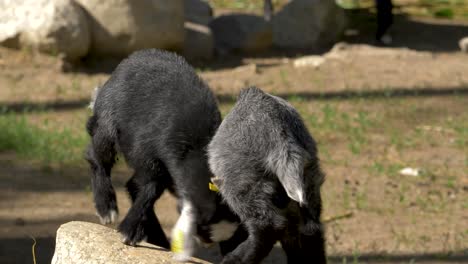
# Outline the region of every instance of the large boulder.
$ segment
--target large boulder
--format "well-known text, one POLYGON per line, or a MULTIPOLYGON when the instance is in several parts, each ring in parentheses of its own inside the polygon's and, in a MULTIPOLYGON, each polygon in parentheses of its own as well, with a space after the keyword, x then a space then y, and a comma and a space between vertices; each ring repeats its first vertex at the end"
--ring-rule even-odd
POLYGON ((312 48, 330 44, 336 41, 341 34, 345 27, 346 23, 345 15, 343 10, 337 6, 333 0, 292 0, 273 16, 272 20, 273 28, 273 44, 278 47, 285 48, 312 48))
POLYGON ((267 49, 272 45, 273 34, 272 31, 271 24, 263 19, 263 17, 253 15, 241 14, 231 14, 227 15, 223 15, 215 18, 209 25, 213 33, 215 41, 215 48, 221 54, 236 50, 247 52, 255 52, 267 49))
POLYGON ((184 7, 185 21, 197 24, 205 25, 209 24, 213 17, 213 11, 211 7, 207 1, 199 0, 184 0, 184 7))
POLYGON ((11 48, 31 47, 40 51, 55 54, 63 54, 65 58, 73 60, 86 55, 88 52, 90 44, 90 34, 89 27, 86 15, 83 9, 72 0, 0 0, 0 44, 11 48))
POLYGON ((111 1, 93 0, 77 0, 85 9, 89 14, 91 21, 92 37, 91 50, 92 54, 108 56, 126 56, 136 50, 148 48, 158 48, 172 50, 181 50, 184 42, 184 9, 183 0, 140 0, 136 1, 128 0, 115 0, 111 1))
MULTIPOLYGON (((144 242, 140 246, 136 247, 127 246, 121 242, 121 236, 116 230, 97 224, 76 221, 63 224, 57 231, 55 252, 52 260, 52 264, 121 264, 134 263, 145 264, 178 263, 173 258, 173 254, 165 249, 144 242)), ((203 264, 208 262, 197 259, 193 259, 192 263, 198 263, 203 264)))

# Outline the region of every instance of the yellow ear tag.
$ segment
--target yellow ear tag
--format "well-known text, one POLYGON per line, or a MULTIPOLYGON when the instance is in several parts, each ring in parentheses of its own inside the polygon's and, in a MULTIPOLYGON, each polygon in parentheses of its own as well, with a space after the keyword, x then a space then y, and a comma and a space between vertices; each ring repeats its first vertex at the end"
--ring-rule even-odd
POLYGON ((184 235, 182 231, 180 230, 176 230, 171 242, 171 251, 175 253, 179 253, 183 252, 184 244, 184 235))
POLYGON ((210 190, 215 192, 219 192, 219 189, 218 188, 214 183, 210 182, 209 184, 209 188, 210 190))

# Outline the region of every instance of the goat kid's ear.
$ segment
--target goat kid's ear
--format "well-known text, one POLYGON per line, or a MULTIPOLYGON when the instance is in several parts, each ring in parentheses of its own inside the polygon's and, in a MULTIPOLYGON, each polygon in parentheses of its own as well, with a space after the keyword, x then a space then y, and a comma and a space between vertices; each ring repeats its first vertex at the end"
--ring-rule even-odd
POLYGON ((211 182, 217 186, 218 186, 218 187, 222 185, 223 181, 221 178, 217 177, 213 177, 212 179, 211 177, 211 182))

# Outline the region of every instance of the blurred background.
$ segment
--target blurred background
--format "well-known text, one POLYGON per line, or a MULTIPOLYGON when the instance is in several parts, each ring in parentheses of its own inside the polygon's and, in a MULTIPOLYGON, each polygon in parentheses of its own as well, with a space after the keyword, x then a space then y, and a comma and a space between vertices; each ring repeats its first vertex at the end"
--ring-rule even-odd
MULTIPOLYGON (((329 261, 336 263, 468 263, 468 0, 344 0, 273 0, 270 12, 262 0, 174 0, 108 1, 84 0, 2 0, 0 7, 0 263, 33 263, 31 248, 36 239, 35 256, 38 263, 49 263, 54 251, 56 230, 63 223, 74 220, 98 222, 93 206, 89 170, 82 154, 89 139, 85 131, 85 121, 91 113, 87 106, 94 88, 104 83, 120 60, 136 50, 147 48, 160 48, 175 51, 187 58, 216 94, 223 115, 230 111, 241 88, 253 85, 286 99, 297 108, 319 145, 319 152, 327 179, 323 187, 324 213, 329 261)), ((130 203, 123 188, 131 172, 121 159, 114 170, 113 180, 116 187, 122 219, 130 203)), ((155 207, 165 231, 169 231, 177 218, 174 199, 165 194, 155 207)), ((275 250, 265 263, 286 263, 280 250, 275 250)))

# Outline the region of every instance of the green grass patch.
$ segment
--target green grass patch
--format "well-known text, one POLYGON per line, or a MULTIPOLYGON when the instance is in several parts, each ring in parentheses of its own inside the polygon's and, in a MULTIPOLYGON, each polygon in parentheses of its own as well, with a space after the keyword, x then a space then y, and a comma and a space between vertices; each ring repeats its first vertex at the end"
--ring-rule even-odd
POLYGON ((450 8, 442 8, 435 10, 433 13, 434 16, 440 18, 450 18, 450 19, 454 17, 454 11, 450 8))
MULTIPOLYGON (((238 10, 241 11, 243 10, 248 11, 259 11, 263 10, 263 4, 264 0, 209 0, 208 2, 213 8, 232 9, 238 10)), ((272 2, 275 10, 277 10, 288 2, 288 0, 273 0, 272 2)))
MULTIPOLYGON (((420 0, 416 2, 396 1, 393 2, 396 7, 394 13, 402 12, 410 16, 426 16, 449 19, 464 19, 468 18, 468 0, 420 0)), ((245 12, 261 14, 263 13, 263 0, 209 0, 208 2, 213 9, 226 9, 233 10, 237 12, 245 12)), ((335 0, 337 5, 344 9, 369 9, 373 14, 375 11, 375 1, 371 0, 335 0)), ((287 4, 289 0, 273 0, 274 11, 277 11, 287 4)), ((374 26, 376 17, 372 16, 372 21, 361 21, 364 22, 369 22, 374 26)))
POLYGON ((464 0, 419 0, 417 5, 420 9, 425 11, 424 14, 439 18, 451 19, 456 18, 466 18, 465 14, 468 10, 468 1, 464 0))
POLYGON ((58 130, 51 130, 33 125, 28 122, 25 114, 5 113, 0 116, 0 129, 3 133, 0 133, 0 151, 13 151, 20 156, 37 160, 47 163, 69 163, 78 161, 83 159, 83 151, 88 141, 88 138, 84 131, 79 133, 72 133, 70 129, 65 128, 58 130))
POLYGON ((253 1, 245 0, 234 0, 236 1, 228 0, 210 0, 209 2, 212 7, 217 8, 233 9, 244 10, 258 10, 262 8, 263 4, 263 0, 251 0, 253 1))
POLYGON ((468 123, 467 119, 466 119, 461 122, 458 120, 450 121, 448 125, 455 131, 455 145, 461 149, 467 149, 468 147, 468 123))

